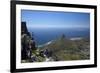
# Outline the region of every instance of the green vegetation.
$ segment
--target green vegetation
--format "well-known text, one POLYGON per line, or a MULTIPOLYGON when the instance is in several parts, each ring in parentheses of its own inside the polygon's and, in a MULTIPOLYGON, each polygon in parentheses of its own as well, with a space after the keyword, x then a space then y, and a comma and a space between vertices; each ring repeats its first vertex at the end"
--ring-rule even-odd
POLYGON ((71 40, 67 38, 65 36, 60 38, 59 38, 54 41, 50 44, 42 47, 42 49, 47 49, 51 51, 52 51, 52 56, 53 54, 52 58, 55 58, 55 55, 58 60, 59 61, 75 60, 83 60, 90 59, 90 53, 89 40, 90 39, 86 38, 78 40, 71 40))

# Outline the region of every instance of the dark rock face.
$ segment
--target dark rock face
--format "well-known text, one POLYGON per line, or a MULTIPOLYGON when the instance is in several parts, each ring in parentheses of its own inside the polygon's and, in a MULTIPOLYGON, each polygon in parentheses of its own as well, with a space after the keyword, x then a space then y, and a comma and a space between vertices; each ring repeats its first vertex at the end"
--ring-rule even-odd
POLYGON ((28 34, 26 35, 30 36, 30 32, 29 34, 26 24, 26 22, 21 22, 21 34, 28 34))
POLYGON ((30 31, 29 33, 26 25, 26 22, 21 22, 21 59, 24 60, 31 60, 32 52, 34 50, 36 50, 35 42, 33 37, 31 36, 30 31))
POLYGON ((21 22, 21 34, 27 33, 28 31, 26 26, 26 22, 21 22))

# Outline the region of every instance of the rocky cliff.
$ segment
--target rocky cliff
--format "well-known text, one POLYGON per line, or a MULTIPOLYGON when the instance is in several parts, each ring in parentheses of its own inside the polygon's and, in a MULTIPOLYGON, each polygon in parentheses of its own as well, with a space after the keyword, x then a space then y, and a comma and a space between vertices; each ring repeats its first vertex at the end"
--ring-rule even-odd
POLYGON ((26 60, 31 61, 32 51, 35 50, 36 50, 35 42, 33 36, 31 36, 30 31, 29 33, 26 25, 26 22, 21 22, 21 58, 22 60, 26 60))

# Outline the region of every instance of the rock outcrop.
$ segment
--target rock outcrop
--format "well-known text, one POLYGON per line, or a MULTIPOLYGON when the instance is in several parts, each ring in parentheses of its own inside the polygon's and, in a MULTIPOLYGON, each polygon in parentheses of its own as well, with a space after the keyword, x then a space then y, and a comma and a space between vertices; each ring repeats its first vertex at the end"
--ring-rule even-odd
POLYGON ((29 33, 26 25, 26 22, 21 22, 21 58, 22 60, 26 60, 31 61, 32 51, 35 50, 36 50, 36 47, 35 44, 36 46, 33 36, 31 36, 30 31, 29 33))

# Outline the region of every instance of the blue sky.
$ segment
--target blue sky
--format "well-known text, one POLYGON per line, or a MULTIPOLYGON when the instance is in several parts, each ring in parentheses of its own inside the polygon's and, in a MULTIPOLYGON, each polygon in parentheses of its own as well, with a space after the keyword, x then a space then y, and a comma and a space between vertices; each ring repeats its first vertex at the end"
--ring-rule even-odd
POLYGON ((89 13, 85 13, 73 12, 59 12, 47 11, 43 11, 29 10, 22 10, 21 13, 21 21, 25 21, 27 23, 27 27, 30 28, 44 28, 42 29, 47 28, 74 28, 72 29, 77 28, 81 28, 79 29, 84 28, 90 28, 90 14, 89 13))

